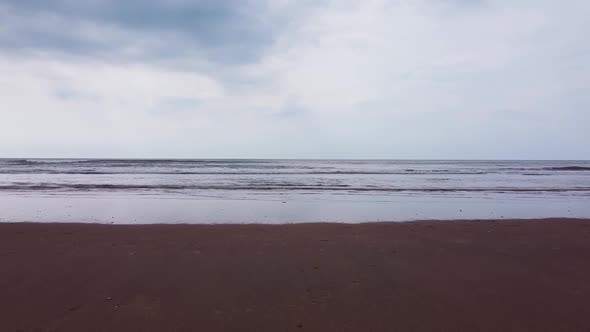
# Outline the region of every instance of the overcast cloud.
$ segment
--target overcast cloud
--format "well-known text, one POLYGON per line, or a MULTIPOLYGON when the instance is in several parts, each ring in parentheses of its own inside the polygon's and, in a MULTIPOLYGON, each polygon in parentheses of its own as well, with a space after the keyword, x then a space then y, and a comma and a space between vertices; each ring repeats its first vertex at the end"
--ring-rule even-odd
POLYGON ((333 158, 590 159, 590 3, 586 1, 483 0, 313 1, 277 0, 259 1, 115 0, 3 0, 0 4, 0 157, 292 158, 333 158))

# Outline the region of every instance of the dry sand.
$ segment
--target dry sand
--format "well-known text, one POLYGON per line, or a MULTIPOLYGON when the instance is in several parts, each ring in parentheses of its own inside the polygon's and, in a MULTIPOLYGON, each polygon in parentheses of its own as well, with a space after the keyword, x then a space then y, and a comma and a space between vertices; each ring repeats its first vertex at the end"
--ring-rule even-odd
POLYGON ((346 224, 250 225, 153 225, 129 226, 74 224, 0 224, 0 331, 369 331, 590 331, 590 220, 554 220, 476 221, 346 224))

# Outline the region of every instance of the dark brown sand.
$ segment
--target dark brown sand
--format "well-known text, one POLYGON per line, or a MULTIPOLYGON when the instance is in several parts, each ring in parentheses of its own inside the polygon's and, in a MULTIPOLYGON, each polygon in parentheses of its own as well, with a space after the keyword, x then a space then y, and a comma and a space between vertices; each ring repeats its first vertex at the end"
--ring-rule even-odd
POLYGON ((161 225, 125 226, 70 224, 0 224, 0 331, 368 331, 590 331, 590 220, 554 220, 529 221, 474 221, 387 223, 351 225, 333 224, 309 224, 270 226, 254 225, 161 225))

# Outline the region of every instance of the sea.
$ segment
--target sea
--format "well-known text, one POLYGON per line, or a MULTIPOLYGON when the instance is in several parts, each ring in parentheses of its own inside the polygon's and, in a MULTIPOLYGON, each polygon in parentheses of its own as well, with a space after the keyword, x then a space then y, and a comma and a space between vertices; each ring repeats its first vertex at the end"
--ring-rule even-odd
POLYGON ((184 160, 94 159, 0 159, 0 222, 89 222, 123 224, 170 223, 277 223, 332 222, 353 223, 388 221, 567 217, 571 218, 590 217, 590 161, 442 160, 322 160, 188 159, 184 160))

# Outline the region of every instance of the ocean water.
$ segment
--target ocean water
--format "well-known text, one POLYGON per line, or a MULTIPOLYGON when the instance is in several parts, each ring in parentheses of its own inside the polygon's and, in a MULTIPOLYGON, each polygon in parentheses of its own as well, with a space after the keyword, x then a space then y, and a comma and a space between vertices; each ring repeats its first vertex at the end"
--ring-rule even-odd
POLYGON ((0 221, 62 221, 136 223, 231 223, 338 222, 355 222, 426 219, 485 218, 590 217, 590 161, 448 161, 382 160, 103 160, 81 159, 0 159, 0 221))

